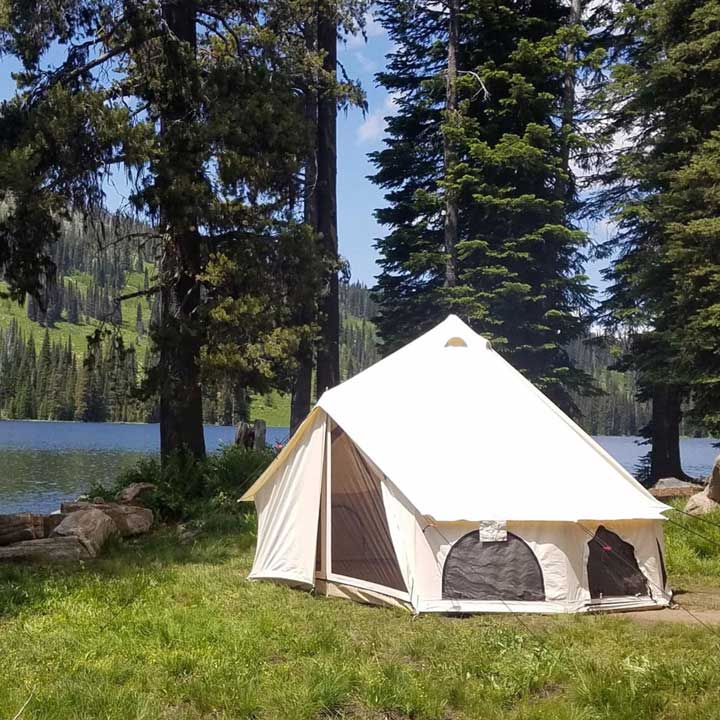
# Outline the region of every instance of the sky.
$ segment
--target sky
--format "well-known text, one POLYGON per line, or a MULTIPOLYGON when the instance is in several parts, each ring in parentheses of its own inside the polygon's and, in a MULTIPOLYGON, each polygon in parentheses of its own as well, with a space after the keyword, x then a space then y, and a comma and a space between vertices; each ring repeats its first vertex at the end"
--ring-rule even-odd
MULTIPOLYGON (((377 253, 374 247, 375 240, 384 234, 384 229, 377 224, 374 218, 374 210, 384 205, 383 192, 367 178, 375 171, 367 154, 382 147, 386 123, 385 117, 393 113, 393 103, 389 94, 375 83, 375 74, 383 68, 386 56, 392 49, 391 43, 380 23, 369 13, 366 17, 365 39, 361 36, 350 36, 339 44, 338 59, 350 77, 360 82, 366 94, 368 109, 363 113, 358 107, 342 111, 338 114, 338 234, 340 253, 350 264, 351 278, 371 286, 378 271, 376 263, 377 253)), ((11 60, 3 57, 0 61, 0 100, 9 97, 14 91, 14 83, 9 74, 19 67, 11 60)), ((593 285, 604 286, 600 276, 601 264, 591 263, 586 269, 593 285)), ((587 228, 596 240, 605 240, 609 229, 606 223, 599 223, 587 228)), ((118 179, 118 190, 122 193, 122 180, 118 179)))

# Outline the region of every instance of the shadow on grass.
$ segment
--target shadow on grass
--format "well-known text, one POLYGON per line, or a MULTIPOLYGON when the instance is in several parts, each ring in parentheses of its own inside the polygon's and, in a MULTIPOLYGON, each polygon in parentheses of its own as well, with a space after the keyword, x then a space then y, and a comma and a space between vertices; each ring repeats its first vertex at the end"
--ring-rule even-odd
POLYGON ((129 581, 128 599, 120 605, 126 605, 133 601, 132 589, 138 578, 151 575, 156 579, 164 578, 173 573, 173 568, 184 565, 222 565, 232 562, 251 548, 255 541, 255 518, 231 516, 206 522, 193 540, 181 539, 177 526, 162 526, 145 536, 123 540, 113 538, 106 546, 101 557, 70 565, 0 564, 0 621, 14 617, 24 611, 38 610, 48 603, 74 592, 94 586, 104 587, 109 596, 113 595, 108 585, 111 581, 129 581))

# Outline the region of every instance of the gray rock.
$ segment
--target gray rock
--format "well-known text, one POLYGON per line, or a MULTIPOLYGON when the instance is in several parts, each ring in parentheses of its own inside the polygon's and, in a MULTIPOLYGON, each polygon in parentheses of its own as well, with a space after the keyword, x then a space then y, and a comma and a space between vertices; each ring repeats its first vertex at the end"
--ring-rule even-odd
POLYGON ((109 515, 94 507, 90 507, 69 513, 52 532, 51 537, 77 537, 85 548, 91 557, 97 557, 110 537, 118 533, 115 523, 109 515))
POLYGON ((709 497, 709 485, 701 492, 694 495, 689 498, 685 507, 685 512, 695 516, 707 514, 716 510, 720 509, 720 504, 709 497))
POLYGON ((157 486, 152 483, 138 482, 129 485, 118 493, 116 497, 116 501, 121 504, 130 505, 143 505, 143 498, 153 493, 157 490, 157 486))
POLYGON ((712 470, 708 478, 707 491, 707 495, 709 499, 717 503, 720 503, 720 455, 715 460, 712 470))
POLYGON ((12 545, 0 548, 0 562, 30 562, 43 563, 76 562, 90 558, 88 551, 78 538, 74 536, 55 537, 19 542, 12 545))
POLYGON ((122 505, 115 503, 97 503, 93 504, 85 502, 70 502, 61 504, 62 513, 69 513, 90 508, 94 508, 108 515, 114 523, 120 535, 124 537, 138 535, 148 532, 152 528, 153 514, 149 509, 133 505, 122 505))

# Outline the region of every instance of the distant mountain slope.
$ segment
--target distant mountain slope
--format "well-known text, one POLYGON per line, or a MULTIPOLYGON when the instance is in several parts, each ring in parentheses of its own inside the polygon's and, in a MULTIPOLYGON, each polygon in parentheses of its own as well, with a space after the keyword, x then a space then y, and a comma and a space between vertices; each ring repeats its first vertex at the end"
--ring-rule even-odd
MULTIPOLYGON (((0 299, 0 417, 13 418, 112 421, 153 421, 158 418, 154 401, 139 401, 134 392, 141 380, 144 368, 154 362, 147 333, 157 308, 154 299, 141 297, 115 305, 113 298, 147 289, 153 278, 152 248, 132 247, 128 242, 113 242, 113 234, 128 235, 133 226, 88 228, 78 224, 68 225, 63 238, 53 249, 58 274, 55 285, 46 289, 44 310, 29 297, 23 306, 7 299, 0 299), (122 348, 108 339, 95 351, 91 367, 83 362, 88 350, 87 338, 103 326, 121 330, 122 348)), ((371 320, 375 310, 367 288, 357 283, 341 287, 341 375, 346 379, 377 360, 375 327, 371 320)), ((271 426, 289 424, 289 397, 279 393, 248 399, 240 389, 224 382, 205 391, 205 421, 230 425, 243 416, 265 419, 271 426)), ((8 288, 0 279, 0 293, 8 288)))

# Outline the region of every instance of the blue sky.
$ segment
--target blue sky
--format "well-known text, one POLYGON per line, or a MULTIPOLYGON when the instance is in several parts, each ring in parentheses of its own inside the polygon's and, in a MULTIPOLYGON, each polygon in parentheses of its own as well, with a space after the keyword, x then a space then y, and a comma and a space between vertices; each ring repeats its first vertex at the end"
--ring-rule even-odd
MULTIPOLYGON (((353 279, 372 285, 377 271, 376 260, 377 254, 373 246, 376 238, 383 234, 383 229, 375 222, 373 211, 383 205, 383 193, 366 177, 375 171, 366 154, 381 147, 385 128, 385 117, 393 112, 391 98, 384 89, 376 85, 374 75, 383 68, 386 54, 391 51, 391 43, 381 25, 368 14, 366 26, 367 41, 360 36, 349 37, 339 46, 338 55, 349 76, 360 81, 367 95, 368 109, 365 114, 355 107, 338 115, 338 235, 341 255, 349 262, 353 279)), ((7 98, 14 90, 14 84, 9 74, 18 68, 14 61, 3 58, 0 62, 0 98, 7 98)), ((593 284, 602 285, 599 274, 599 265, 594 263, 587 268, 593 284)), ((605 239, 606 225, 601 223, 590 228, 591 234, 598 239, 605 239)), ((118 190, 122 193, 122 181, 118 178, 118 190)))

